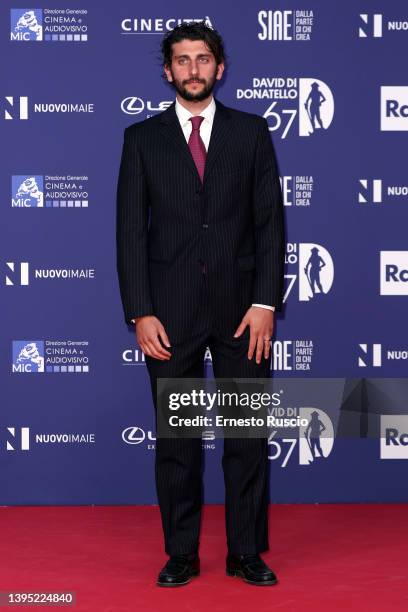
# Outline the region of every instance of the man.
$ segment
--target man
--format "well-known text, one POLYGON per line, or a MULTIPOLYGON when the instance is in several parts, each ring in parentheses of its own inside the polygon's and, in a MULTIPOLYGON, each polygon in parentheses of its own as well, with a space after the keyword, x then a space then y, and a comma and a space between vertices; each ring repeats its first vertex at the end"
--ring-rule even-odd
MULTIPOLYGON (((117 259, 120 288, 126 323, 135 323, 137 342, 145 354, 157 416, 157 378, 204 378, 204 351, 210 347, 215 377, 270 377, 270 341, 274 325, 274 309, 282 308, 284 247, 283 208, 276 160, 266 120, 258 116, 228 108, 212 96, 214 86, 222 77, 225 65, 223 42, 217 31, 201 23, 181 24, 163 37, 162 46, 165 76, 176 91, 176 99, 166 111, 126 128, 118 183, 117 236, 117 259)), ((276 576, 258 554, 268 549, 268 456, 266 439, 225 439, 222 463, 226 490, 225 516, 227 540, 227 574, 240 576, 251 584, 271 585, 276 583, 276 576)), ((157 585, 174 586, 185 584, 200 570, 198 552, 202 494, 202 439, 167 439, 158 437, 156 442, 155 473, 166 551, 170 558, 159 574, 157 585)))

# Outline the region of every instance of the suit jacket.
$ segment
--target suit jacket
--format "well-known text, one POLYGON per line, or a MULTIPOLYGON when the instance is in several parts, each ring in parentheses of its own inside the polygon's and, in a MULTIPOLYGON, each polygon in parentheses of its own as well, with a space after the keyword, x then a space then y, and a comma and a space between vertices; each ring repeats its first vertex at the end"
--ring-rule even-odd
POLYGON ((156 315, 165 327, 171 343, 180 342, 189 336, 200 300, 203 266, 205 266, 215 325, 223 334, 232 336, 251 303, 270 304, 281 310, 283 299, 283 271, 285 250, 283 204, 276 158, 267 123, 263 117, 229 108, 216 99, 216 108, 202 183, 175 111, 175 101, 163 112, 143 121, 131 125, 125 129, 117 190, 117 267, 120 291, 126 323, 141 315, 156 315))

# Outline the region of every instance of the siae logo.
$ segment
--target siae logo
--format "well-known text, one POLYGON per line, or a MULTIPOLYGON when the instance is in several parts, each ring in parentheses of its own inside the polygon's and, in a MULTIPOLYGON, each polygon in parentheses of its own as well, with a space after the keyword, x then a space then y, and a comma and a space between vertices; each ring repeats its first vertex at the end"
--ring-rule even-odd
POLYGON ((314 23, 314 15, 312 10, 262 10, 258 12, 258 22, 261 30, 258 34, 258 39, 262 41, 307 41, 311 40, 312 31, 314 23))

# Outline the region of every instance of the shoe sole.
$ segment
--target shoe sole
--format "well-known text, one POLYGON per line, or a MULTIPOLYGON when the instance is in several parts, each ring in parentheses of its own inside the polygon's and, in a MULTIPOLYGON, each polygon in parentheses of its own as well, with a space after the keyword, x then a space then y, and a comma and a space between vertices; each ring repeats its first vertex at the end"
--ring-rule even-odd
POLYGON ((166 583, 157 581, 155 585, 162 587, 174 587, 183 586, 187 584, 191 581, 191 577, 195 577, 199 575, 201 571, 197 570, 192 572, 190 576, 187 580, 183 582, 171 583, 172 582, 166 583))
POLYGON ((262 581, 256 582, 258 581, 252 581, 246 578, 244 574, 241 570, 229 570, 227 569, 225 574, 231 577, 239 577, 243 579, 246 583, 257 586, 269 586, 274 585, 278 583, 278 580, 268 580, 262 581))

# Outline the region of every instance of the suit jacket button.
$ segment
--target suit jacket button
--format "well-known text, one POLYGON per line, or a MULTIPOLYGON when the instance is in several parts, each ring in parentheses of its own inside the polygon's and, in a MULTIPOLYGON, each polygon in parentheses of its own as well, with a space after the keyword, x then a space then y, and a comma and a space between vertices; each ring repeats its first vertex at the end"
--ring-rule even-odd
POLYGON ((203 229, 208 229, 208 224, 202 224, 203 229))

